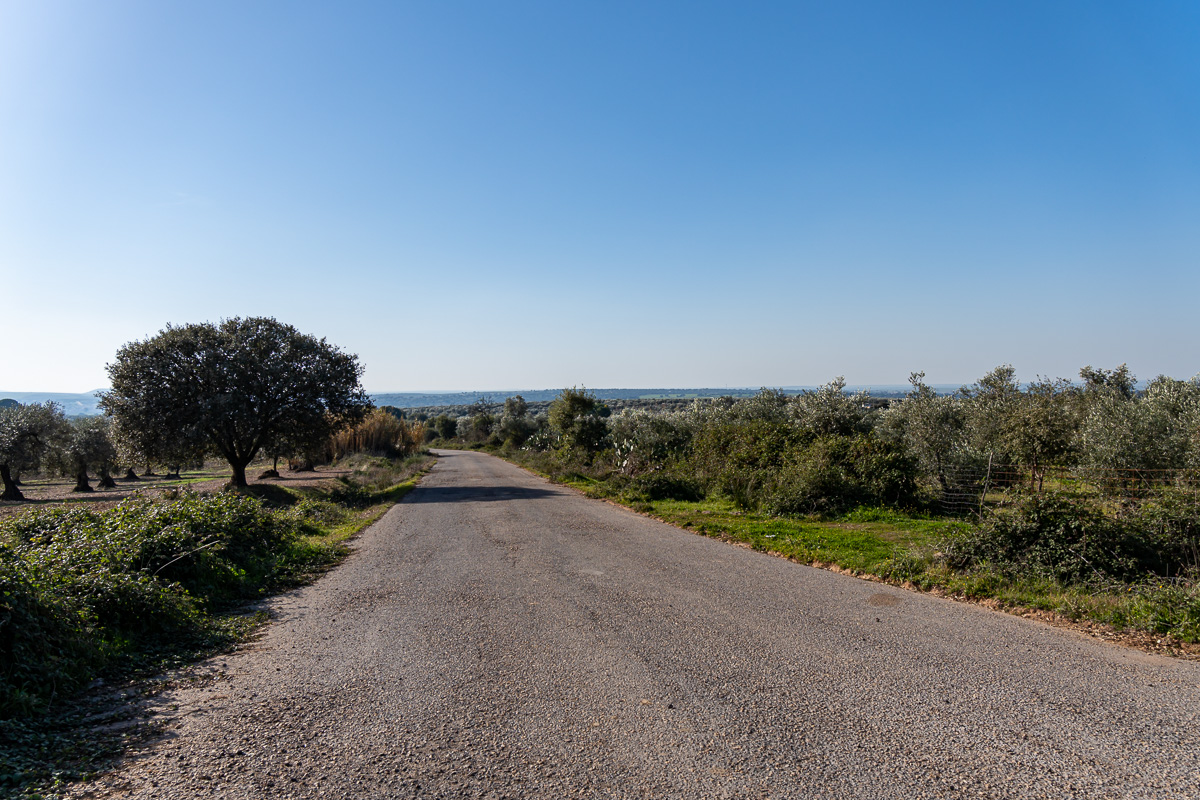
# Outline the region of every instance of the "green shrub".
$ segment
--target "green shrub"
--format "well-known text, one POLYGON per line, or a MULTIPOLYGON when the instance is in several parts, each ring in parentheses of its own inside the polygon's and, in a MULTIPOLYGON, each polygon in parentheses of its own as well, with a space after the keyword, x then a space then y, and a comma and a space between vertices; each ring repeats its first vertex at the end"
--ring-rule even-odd
POLYGON ((155 650, 165 641, 199 641, 208 635, 209 611, 251 598, 291 571, 300 523, 295 516, 269 513, 258 500, 234 494, 205 497, 187 494, 166 503, 133 498, 108 511, 60 508, 28 512, 0 522, 0 655, 0 712, 10 714, 78 686, 106 662, 135 652, 155 650))
POLYGON ((992 513, 981 525, 957 535, 946 543, 945 551, 950 565, 961 570, 988 563, 1008 576, 1044 577, 1066 583, 1110 580, 1136 580, 1162 567, 1162 558, 1140 526, 1108 518, 1093 504, 1083 499, 1054 494, 1017 494, 1009 506, 992 513))
POLYGON ((43 702, 48 694, 69 695, 82 684, 91 668, 99 662, 99 652, 94 642, 78 633, 82 620, 70 609, 41 593, 29 579, 22 563, 10 547, 0 545, 0 719, 29 714, 43 702))
POLYGON ((688 475, 681 475, 671 471, 657 471, 640 475, 630 478, 625 493, 630 499, 646 501, 669 500, 698 501, 704 499, 704 492, 698 481, 688 475))
MULTIPOLYGON (((186 493, 174 501, 162 502, 133 498, 106 512, 62 508, 28 513, 3 526, 20 541, 18 552, 45 582, 85 580, 85 574, 138 573, 164 586, 175 582, 202 605, 226 604, 254 595, 257 586, 270 578, 280 555, 297 532, 290 519, 270 514, 257 499, 234 494, 204 496, 186 493)), ((121 591, 139 593, 132 584, 121 591)))
POLYGON ((548 408, 548 423, 551 430, 558 436, 560 446, 566 456, 583 458, 586 463, 605 446, 608 438, 608 427, 606 419, 611 411, 596 398, 595 394, 584 389, 563 389, 548 408))
POLYGON ((1167 576, 1187 576, 1200 579, 1200 503, 1194 490, 1190 490, 1168 487, 1161 490, 1127 516, 1128 520, 1143 530, 1162 560, 1158 573, 1167 576))
POLYGON ((835 435, 814 438, 790 424, 756 420, 747 422, 711 425, 700 432, 695 439, 694 457, 710 488, 724 493, 744 508, 760 508, 774 514, 838 513, 862 505, 913 506, 919 501, 917 463, 898 442, 884 440, 871 434, 835 435))
POLYGON ((752 419, 744 421, 714 422, 703 426, 693 439, 691 462, 698 478, 707 490, 725 495, 743 508, 757 507, 761 501, 764 486, 772 484, 793 453, 807 441, 805 435, 789 422, 761 419, 752 419))

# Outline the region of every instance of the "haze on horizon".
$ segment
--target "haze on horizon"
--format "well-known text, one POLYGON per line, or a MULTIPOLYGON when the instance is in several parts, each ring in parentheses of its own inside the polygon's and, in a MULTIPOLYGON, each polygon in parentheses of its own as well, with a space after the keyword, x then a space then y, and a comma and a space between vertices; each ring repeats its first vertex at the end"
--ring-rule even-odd
POLYGON ((9 391, 81 392, 107 385, 105 367, 122 344, 176 324, 250 315, 271 315, 359 355, 371 393, 511 387, 731 387, 819 385, 841 374, 851 384, 901 384, 918 369, 934 384, 969 384, 999 363, 1013 363, 1022 381, 1127 363, 1139 378, 1200 373, 1195 305, 1200 287, 1200 7, 1186 2, 832 3, 432 3, 155 3, 148 0, 0 0, 0 300, 6 332, 0 386, 9 391))

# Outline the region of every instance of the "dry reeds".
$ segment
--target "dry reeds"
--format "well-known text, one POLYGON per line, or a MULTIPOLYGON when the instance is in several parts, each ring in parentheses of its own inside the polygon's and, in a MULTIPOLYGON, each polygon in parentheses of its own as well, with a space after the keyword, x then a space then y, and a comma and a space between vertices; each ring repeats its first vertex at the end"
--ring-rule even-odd
POLYGON ((358 425, 344 429, 332 437, 329 444, 330 455, 336 460, 355 453, 363 453, 393 457, 403 457, 417 451, 424 442, 424 426, 420 423, 409 423, 381 409, 375 409, 358 425))

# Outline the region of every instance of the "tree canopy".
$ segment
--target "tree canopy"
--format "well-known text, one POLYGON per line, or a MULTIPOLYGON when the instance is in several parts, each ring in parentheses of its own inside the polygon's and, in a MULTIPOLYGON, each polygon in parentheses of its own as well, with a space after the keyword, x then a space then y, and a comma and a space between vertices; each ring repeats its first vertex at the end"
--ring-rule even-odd
POLYGON ((24 500, 12 473, 36 467, 56 438, 61 435, 67 423, 60 408, 51 401, 43 404, 13 405, 0 408, 0 478, 3 484, 3 492, 0 496, 3 500, 24 500))
POLYGON ((50 462, 64 474, 74 477, 76 482, 73 492, 92 492, 87 470, 96 470, 102 487, 111 488, 116 485, 110 474, 118 460, 118 451, 111 437, 111 422, 103 417, 75 417, 68 421, 63 433, 61 445, 51 456, 50 462))
MULTIPOLYGON (((272 318, 253 317, 164 328, 157 336, 124 345, 108 368, 113 389, 103 395, 100 404, 127 436, 137 436, 142 447, 185 451, 192 447, 210 449, 227 460, 233 470, 232 485, 246 486, 245 468, 262 450, 275 448, 282 442, 326 435, 348 423, 359 421, 372 404, 358 383, 362 370, 355 356, 272 318)), ((147 457, 161 457, 163 453, 148 452, 147 457)))

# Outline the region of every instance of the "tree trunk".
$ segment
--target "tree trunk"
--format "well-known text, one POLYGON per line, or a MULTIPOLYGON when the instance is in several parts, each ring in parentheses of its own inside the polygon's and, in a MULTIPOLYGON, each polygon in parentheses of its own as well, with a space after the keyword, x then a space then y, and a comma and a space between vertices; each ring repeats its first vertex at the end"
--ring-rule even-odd
POLYGON ((0 479, 3 483, 3 492, 0 496, 0 500, 17 501, 21 501, 25 500, 23 495, 13 480, 8 464, 0 464, 0 479))
POLYGON ((76 474, 76 486, 70 491, 75 492, 92 492, 95 490, 91 486, 86 468, 80 468, 76 474))
POLYGON ((107 469, 101 469, 99 472, 99 481, 98 486, 101 488, 116 488, 116 484, 115 481, 107 469))
POLYGON ((169 465, 167 468, 168 472, 164 477, 167 479, 181 479, 181 465, 169 465))
POLYGON ((229 484, 231 487, 242 488, 248 485, 245 474, 246 463, 229 462, 232 469, 232 475, 229 484))
POLYGON ((140 481, 141 479, 136 473, 134 469, 131 466, 127 471, 124 477, 124 480, 129 481, 140 481))
POLYGON ((156 477, 156 474, 153 472, 152 467, 148 462, 145 466, 145 469, 143 473, 143 477, 156 477))

